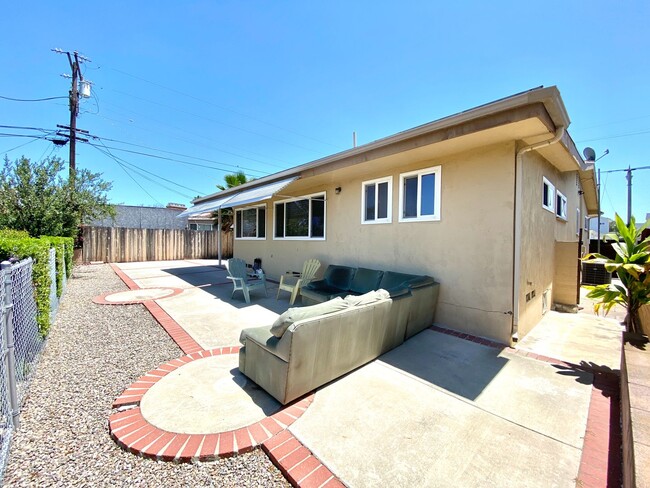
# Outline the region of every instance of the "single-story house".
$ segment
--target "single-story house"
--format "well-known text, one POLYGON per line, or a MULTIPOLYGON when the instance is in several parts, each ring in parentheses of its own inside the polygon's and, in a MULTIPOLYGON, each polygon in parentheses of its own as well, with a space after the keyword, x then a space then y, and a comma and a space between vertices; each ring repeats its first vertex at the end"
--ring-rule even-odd
POLYGON ((250 262, 259 257, 268 276, 277 279, 285 271, 299 269, 304 260, 317 257, 325 266, 335 264, 432 275, 441 285, 435 322, 507 344, 530 331, 554 304, 574 305, 578 302, 580 239, 588 224, 588 217, 596 214, 598 206, 593 164, 585 163, 567 131, 570 121, 557 87, 541 87, 499 100, 235 187, 196 199, 188 214, 233 207, 235 211, 234 255, 250 262))

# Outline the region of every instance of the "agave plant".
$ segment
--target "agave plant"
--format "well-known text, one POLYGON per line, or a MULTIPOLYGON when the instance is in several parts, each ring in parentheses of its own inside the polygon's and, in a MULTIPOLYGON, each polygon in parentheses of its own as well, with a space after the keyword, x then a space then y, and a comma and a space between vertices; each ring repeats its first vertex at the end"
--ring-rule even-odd
POLYGON ((628 331, 635 332, 641 332, 641 326, 639 316, 640 307, 650 302, 650 237, 642 240, 641 236, 644 229, 650 226, 650 219, 638 229, 633 216, 627 226, 617 214, 615 218, 617 232, 605 235, 605 240, 615 241, 612 245, 616 255, 613 260, 596 253, 589 254, 582 259, 586 262, 603 262, 608 272, 616 272, 622 284, 609 284, 585 287, 590 290, 587 297, 591 299, 599 300, 594 307, 595 312, 603 309, 606 315, 616 304, 624 306, 627 311, 626 323, 628 331))

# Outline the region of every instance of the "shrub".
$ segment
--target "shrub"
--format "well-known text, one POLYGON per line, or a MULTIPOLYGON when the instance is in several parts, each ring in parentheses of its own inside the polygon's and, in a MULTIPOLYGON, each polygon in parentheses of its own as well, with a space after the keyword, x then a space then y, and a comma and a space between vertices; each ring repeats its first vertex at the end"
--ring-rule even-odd
POLYGON ((65 272, 67 277, 71 275, 73 254, 74 239, 69 237, 60 237, 42 236, 39 238, 55 249, 56 272, 57 288, 57 296, 61 297, 63 290, 64 263, 66 268, 65 272))
POLYGON ((29 238, 30 236, 27 231, 10 229, 0 229, 0 238, 17 239, 29 238))
POLYGON ((50 325, 50 294, 51 280, 49 272, 49 255, 50 243, 44 240, 33 238, 9 238, 0 236, 0 260, 5 260, 14 257, 20 259, 32 257, 34 261, 32 272, 32 280, 35 290, 35 298, 37 309, 37 322, 40 334, 44 337, 47 335, 50 325))

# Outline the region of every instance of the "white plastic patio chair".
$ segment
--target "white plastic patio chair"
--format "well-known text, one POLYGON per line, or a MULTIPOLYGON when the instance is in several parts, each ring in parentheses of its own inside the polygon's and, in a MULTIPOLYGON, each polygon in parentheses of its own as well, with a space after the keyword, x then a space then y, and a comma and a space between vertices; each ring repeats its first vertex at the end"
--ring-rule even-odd
POLYGON ((320 261, 316 259, 311 259, 304 262, 302 273, 288 272, 280 277, 280 282, 278 287, 278 291, 276 297, 276 301, 279 297, 280 291, 284 290, 291 293, 289 305, 293 305, 301 287, 312 281, 321 265, 320 261), (292 279, 296 279, 295 283, 291 283, 292 279))
POLYGON ((231 258, 226 263, 226 268, 228 272, 227 278, 233 281, 233 291, 230 297, 234 296, 235 291, 241 290, 244 296, 246 303, 250 303, 250 291, 259 288, 263 288, 267 297, 266 280, 264 274, 258 274, 255 278, 251 278, 247 273, 246 261, 238 258, 231 258))

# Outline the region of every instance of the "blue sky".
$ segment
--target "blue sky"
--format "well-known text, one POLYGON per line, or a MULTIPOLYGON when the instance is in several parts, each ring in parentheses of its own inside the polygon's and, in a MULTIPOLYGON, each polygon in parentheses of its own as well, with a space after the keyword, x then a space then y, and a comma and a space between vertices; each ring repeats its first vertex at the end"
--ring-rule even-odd
MULTIPOLYGON (((521 2, 416 2, 262 1, 54 2, 36 1, 6 5, 0 23, 2 34, 0 96, 27 99, 68 95, 69 81, 59 75, 70 71, 66 56, 51 52, 52 47, 81 52, 93 61, 82 66, 85 79, 92 80, 94 97, 83 101, 77 126, 103 139, 90 139, 98 148, 79 143, 76 162, 113 182, 112 203, 158 205, 170 202, 189 203, 193 196, 213 193, 225 174, 241 170, 253 177, 259 177, 349 148, 356 130, 359 145, 532 87, 558 85, 572 121, 569 131, 580 149, 591 145, 599 156, 608 148, 611 153, 597 163, 602 172, 602 207, 606 216, 627 214, 625 173, 603 173, 618 168, 650 166, 650 97, 646 94, 650 70, 649 2, 636 1, 546 2, 543 6, 521 2), (173 161, 129 153, 125 149, 169 158, 173 161), (121 164, 105 154, 110 151, 121 164)), ((16 102, 0 99, 0 124, 52 129, 69 121, 66 99, 43 102, 16 102)), ((23 155, 36 160, 53 154, 68 160, 67 147, 57 149, 47 140, 1 136, 0 154, 13 160, 23 155)), ((650 169, 633 171, 633 212, 641 221, 650 210, 650 169)), ((0 134, 43 134, 3 128, 0 134)))

